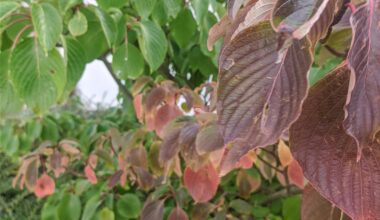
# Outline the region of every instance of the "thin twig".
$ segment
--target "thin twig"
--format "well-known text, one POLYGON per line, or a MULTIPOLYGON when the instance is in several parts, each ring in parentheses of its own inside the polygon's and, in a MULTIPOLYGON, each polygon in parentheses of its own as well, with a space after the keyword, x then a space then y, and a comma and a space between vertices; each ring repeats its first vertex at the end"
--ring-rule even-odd
POLYGON ((338 51, 337 51, 333 48, 328 45, 324 45, 324 46, 329 52, 338 57, 345 58, 347 57, 347 53, 342 53, 338 51))
POLYGON ((257 155, 257 158, 265 164, 271 168, 277 171, 277 172, 281 172, 280 173, 284 174, 284 171, 279 169, 279 168, 276 167, 271 164, 267 161, 263 159, 260 155, 257 155))
POLYGON ((118 86, 120 90, 123 95, 127 100, 132 102, 133 101, 133 97, 132 95, 126 88, 118 78, 113 71, 111 63, 108 62, 105 55, 99 59, 105 64, 105 65, 110 74, 118 86))
POLYGON ((24 26, 18 33, 16 37, 14 42, 13 42, 11 50, 13 50, 16 46, 22 35, 26 30, 32 27, 32 26, 33 25, 29 24, 25 26, 24 26))
POLYGON ((286 197, 293 195, 297 195, 302 193, 302 190, 298 188, 294 187, 290 187, 289 192, 290 190, 289 194, 286 189, 279 191, 270 195, 264 200, 259 204, 261 205, 266 205, 278 199, 286 197))

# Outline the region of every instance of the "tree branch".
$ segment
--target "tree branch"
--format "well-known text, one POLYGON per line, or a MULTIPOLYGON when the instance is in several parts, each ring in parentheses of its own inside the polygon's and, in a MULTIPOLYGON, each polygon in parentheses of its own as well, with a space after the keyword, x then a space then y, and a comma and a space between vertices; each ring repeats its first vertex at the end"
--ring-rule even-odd
POLYGON ((123 95, 127 100, 132 102, 133 101, 133 97, 132 95, 126 88, 122 83, 120 79, 117 77, 113 71, 111 63, 108 62, 106 58, 106 55, 105 55, 98 59, 101 60, 103 62, 110 74, 116 83, 118 85, 119 89, 123 95))
POLYGON ((289 192, 288 194, 287 189, 284 189, 274 193, 268 196, 267 199, 263 200, 260 204, 262 205, 266 205, 278 199, 294 195, 297 195, 302 193, 302 190, 296 187, 291 187, 289 188, 289 192))

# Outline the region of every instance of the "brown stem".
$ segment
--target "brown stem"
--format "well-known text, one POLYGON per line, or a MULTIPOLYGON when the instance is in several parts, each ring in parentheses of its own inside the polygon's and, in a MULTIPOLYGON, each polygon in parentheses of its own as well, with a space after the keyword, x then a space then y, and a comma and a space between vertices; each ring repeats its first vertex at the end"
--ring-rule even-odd
POLYGON ((278 172, 279 172, 285 175, 283 170, 281 170, 278 168, 274 166, 267 161, 263 159, 260 155, 257 155, 257 158, 265 164, 271 168, 277 171, 278 172))
POLYGON ((32 27, 32 26, 33 25, 29 24, 25 26, 18 32, 18 33, 16 37, 14 42, 13 42, 11 50, 15 50, 13 49, 15 48, 23 33, 28 29, 32 27))
POLYGON ((301 192, 303 191, 296 187, 290 187, 289 192, 289 194, 286 189, 279 191, 268 196, 267 199, 263 200, 260 204, 261 205, 266 205, 278 199, 286 197, 293 195, 297 195, 303 193, 301 192))
POLYGON ((345 58, 347 57, 347 53, 342 53, 338 51, 337 51, 333 48, 328 45, 324 45, 324 46, 329 52, 338 57, 345 58))
POLYGON ((133 97, 132 95, 126 88, 118 78, 113 71, 111 63, 108 62, 105 55, 99 59, 105 64, 105 65, 110 74, 116 83, 118 85, 119 89, 123 95, 127 100, 132 102, 133 101, 133 97))

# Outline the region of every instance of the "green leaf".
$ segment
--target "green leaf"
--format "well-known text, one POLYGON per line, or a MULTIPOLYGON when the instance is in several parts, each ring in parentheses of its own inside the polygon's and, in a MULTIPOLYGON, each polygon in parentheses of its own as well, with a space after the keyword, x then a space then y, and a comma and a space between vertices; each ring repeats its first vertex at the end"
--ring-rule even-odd
POLYGON ((116 50, 113 56, 112 65, 114 72, 123 79, 127 80, 128 79, 135 79, 139 77, 144 71, 144 59, 142 55, 138 49, 134 46, 132 44, 128 44, 128 48, 123 44, 116 50))
POLYGON ((120 8, 125 5, 127 4, 128 0, 97 0, 97 2, 102 9, 107 10, 111 8, 120 8))
POLYGON ((20 4, 18 2, 12 1, 4 1, 0 3, 1 4, 0 11, 0 23, 3 20, 12 13, 20 7, 20 4))
POLYGON ((100 204, 99 197, 99 195, 94 195, 88 200, 84 208, 83 213, 81 220, 91 220, 94 215, 94 214, 96 210, 100 204))
POLYGON ((60 220, 64 220, 68 219, 73 220, 77 220, 80 218, 81 210, 81 202, 79 196, 72 194, 65 194, 59 204, 57 210, 58 216, 60 220))
POLYGON ((136 218, 139 216, 142 206, 142 205, 139 199, 136 195, 132 194, 125 194, 118 200, 117 204, 117 208, 118 212, 122 217, 127 218, 136 218))
POLYGON ((66 80, 66 75, 64 63, 62 58, 56 49, 52 50, 46 55, 42 51, 39 45, 34 43, 34 39, 30 39, 24 41, 18 45, 12 53, 10 60, 10 77, 17 92, 24 100, 28 106, 38 112, 47 110, 52 105, 56 102, 57 98, 62 94, 66 80))
POLYGON ((168 19, 168 14, 166 12, 164 2, 166 1, 162 0, 159 0, 156 4, 154 9, 152 13, 152 17, 153 21, 157 23, 158 25, 163 26, 167 23, 168 19))
POLYGON ((59 39, 59 37, 63 29, 62 19, 59 13, 51 4, 47 3, 38 3, 32 4, 31 10, 32 20, 34 28, 37 33, 38 40, 46 52, 54 48, 59 39))
POLYGON ((159 26, 153 22, 149 21, 144 21, 140 23, 141 33, 138 39, 140 48, 145 59, 148 63, 150 67, 152 72, 158 69, 160 65, 164 62, 168 47, 168 43, 166 39, 165 34, 159 26))
POLYGON ((99 20, 103 31, 104 33, 109 47, 112 47, 113 43, 114 43, 116 38, 117 30, 116 24, 110 15, 109 15, 105 12, 99 8, 95 8, 95 13, 99 20))
POLYGON ((209 1, 210 0, 193 0, 191 3, 194 9, 194 11, 197 23, 200 25, 202 22, 208 11, 209 1))
POLYGON ((282 212, 284 219, 285 220, 299 220, 300 218, 300 213, 301 197, 299 196, 294 196, 286 198, 283 202, 282 212))
POLYGON ((144 19, 149 17, 149 16, 152 12, 155 6, 156 2, 156 0, 132 0, 134 8, 135 8, 139 16, 140 16, 144 19))
POLYGON ((181 0, 164 0, 165 11, 168 16, 171 17, 175 18, 181 10, 183 1, 181 0))
POLYGON ((41 213, 41 220, 59 220, 57 213, 57 207, 55 205, 48 201, 49 202, 44 203, 41 213))
POLYGON ((334 69, 336 67, 342 62, 342 59, 338 58, 335 57, 327 61, 323 66, 319 67, 312 67, 309 74, 309 83, 311 87, 313 85, 321 79, 328 73, 334 69))
POLYGON ((105 36, 99 23, 97 22, 89 22, 88 24, 88 28, 87 32, 83 35, 79 36, 77 39, 83 47, 85 49, 86 57, 86 62, 88 63, 101 56, 108 48, 107 42, 105 36), (96 41, 96 45, 95 47, 95 43, 96 41))
POLYGON ((185 48, 189 45, 191 41, 194 41, 194 35, 197 31, 197 25, 195 20, 190 10, 185 8, 171 24, 171 33, 175 41, 180 47, 181 48, 185 48))
POLYGON ((71 35, 75 36, 79 36, 85 34, 88 28, 87 19, 80 11, 77 11, 75 15, 70 19, 68 26, 69 32, 70 30, 71 35))
POLYGON ((107 208, 103 208, 98 214, 98 216, 99 220, 113 220, 115 219, 115 215, 113 211, 106 207, 107 208))
POLYGON ((86 63, 85 55, 86 55, 84 50, 80 43, 76 40, 76 39, 67 37, 63 39, 64 53, 67 70, 67 81, 64 91, 65 89, 65 95, 69 93, 75 88, 77 83, 80 79, 84 71, 86 63))
POLYGON ((9 70, 8 66, 9 60, 9 52, 2 52, 0 55, 0 67, 1 65, 0 72, 0 117, 3 117, 11 113, 19 112, 21 109, 22 105, 21 101, 15 92, 15 91, 9 79, 9 70))
POLYGON ((229 203, 229 206, 237 212, 241 214, 244 214, 249 215, 251 213, 252 207, 249 203, 243 200, 239 199, 235 199, 229 203))
POLYGON ((62 13, 62 14, 72 7, 78 4, 81 4, 82 2, 82 0, 59 0, 58 4, 59 8, 62 13))

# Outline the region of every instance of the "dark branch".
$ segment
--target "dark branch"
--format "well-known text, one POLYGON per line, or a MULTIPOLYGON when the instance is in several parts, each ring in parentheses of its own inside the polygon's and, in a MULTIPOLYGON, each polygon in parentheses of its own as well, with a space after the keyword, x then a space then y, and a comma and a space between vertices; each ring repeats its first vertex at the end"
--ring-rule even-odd
POLYGON ((119 89, 123 95, 127 100, 132 102, 133 101, 133 97, 131 93, 130 93, 122 83, 120 79, 117 77, 113 71, 111 63, 108 62, 106 58, 106 55, 105 55, 100 58, 100 59, 105 65, 110 74, 114 80, 117 84, 119 88, 119 89))

